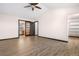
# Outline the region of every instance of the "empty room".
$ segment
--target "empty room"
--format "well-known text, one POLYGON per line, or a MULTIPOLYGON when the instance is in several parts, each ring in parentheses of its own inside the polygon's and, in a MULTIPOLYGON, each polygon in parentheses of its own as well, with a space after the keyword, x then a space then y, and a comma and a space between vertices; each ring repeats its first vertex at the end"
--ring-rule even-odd
POLYGON ((79 56, 79 3, 0 3, 0 56, 79 56))

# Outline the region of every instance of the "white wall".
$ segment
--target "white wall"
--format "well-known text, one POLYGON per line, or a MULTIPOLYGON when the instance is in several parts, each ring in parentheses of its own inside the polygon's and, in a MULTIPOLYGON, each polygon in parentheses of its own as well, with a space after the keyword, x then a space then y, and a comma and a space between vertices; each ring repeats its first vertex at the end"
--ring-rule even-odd
POLYGON ((4 14, 0 14, 0 39, 12 38, 17 37, 18 37, 18 18, 12 15, 4 14))
POLYGON ((38 35, 38 22, 35 22, 35 35, 38 35))
POLYGON ((44 14, 44 15, 39 18, 39 36, 47 37, 52 38, 58 39, 61 40, 68 41, 67 27, 67 19, 66 19, 68 11, 67 13, 67 9, 59 8, 61 9, 54 9, 50 10, 44 14))

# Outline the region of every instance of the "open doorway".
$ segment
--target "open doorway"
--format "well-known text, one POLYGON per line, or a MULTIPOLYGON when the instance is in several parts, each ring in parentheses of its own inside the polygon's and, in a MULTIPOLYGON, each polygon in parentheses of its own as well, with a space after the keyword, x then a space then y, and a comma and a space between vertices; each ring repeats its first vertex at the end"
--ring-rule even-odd
POLYGON ((33 36, 38 35, 38 21, 33 22, 24 20, 18 20, 18 23, 19 27, 18 25, 19 29, 19 34, 18 32, 19 36, 25 36, 23 37, 29 36, 33 36))
POLYGON ((72 40, 79 39, 79 15, 77 14, 72 14, 74 15, 70 15, 68 20, 69 22, 69 39, 74 39, 72 40))

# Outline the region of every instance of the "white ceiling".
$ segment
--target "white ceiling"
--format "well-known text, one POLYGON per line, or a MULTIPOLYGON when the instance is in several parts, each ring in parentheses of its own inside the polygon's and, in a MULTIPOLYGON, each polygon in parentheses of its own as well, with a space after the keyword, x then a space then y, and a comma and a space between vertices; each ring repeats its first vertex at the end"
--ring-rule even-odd
POLYGON ((33 18, 38 17, 43 14, 49 9, 53 9, 62 8, 74 8, 78 9, 79 8, 79 4, 77 3, 41 3, 37 6, 39 6, 43 9, 39 10, 40 9, 35 9, 35 12, 34 10, 33 12, 31 8, 24 8, 25 5, 29 5, 26 3, 0 3, 0 13, 9 14, 15 15, 22 18, 33 18))
POLYGON ((75 7, 79 8, 79 3, 44 3, 42 4, 49 8, 77 8, 75 7))
POLYGON ((41 4, 37 5, 40 6, 42 9, 41 10, 37 9, 34 10, 36 11, 31 11, 33 10, 29 7, 30 8, 25 8, 23 7, 29 4, 26 3, 0 3, 0 13, 8 14, 17 15, 18 17, 25 18, 31 18, 38 17, 42 14, 47 10, 47 8, 41 4))

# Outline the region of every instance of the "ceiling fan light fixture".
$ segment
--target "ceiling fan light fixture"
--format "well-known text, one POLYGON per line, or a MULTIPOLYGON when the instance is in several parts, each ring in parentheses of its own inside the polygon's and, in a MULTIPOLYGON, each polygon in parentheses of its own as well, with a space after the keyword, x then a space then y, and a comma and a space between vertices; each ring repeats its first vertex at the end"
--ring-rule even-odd
POLYGON ((40 3, 38 3, 28 3, 31 5, 36 5, 40 3))
POLYGON ((33 12, 34 10, 34 8, 41 9, 43 9, 41 7, 37 6, 39 3, 28 3, 31 5, 25 6, 24 7, 24 8, 31 7, 32 9, 33 12))

